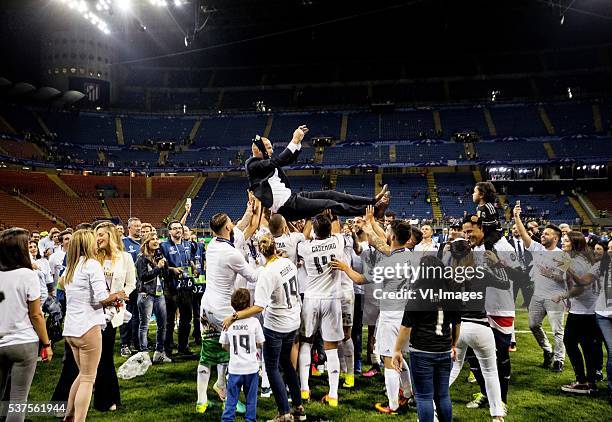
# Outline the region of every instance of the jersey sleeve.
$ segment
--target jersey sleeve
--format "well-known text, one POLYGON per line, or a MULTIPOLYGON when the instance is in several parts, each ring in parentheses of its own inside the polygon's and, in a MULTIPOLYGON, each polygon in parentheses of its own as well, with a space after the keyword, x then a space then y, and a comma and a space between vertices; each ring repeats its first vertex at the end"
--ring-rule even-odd
POLYGON ((41 297, 41 287, 38 274, 35 271, 31 270, 27 272, 24 282, 26 298, 27 302, 32 302, 41 297))
POLYGON ((258 320, 255 320, 256 322, 255 337, 257 345, 265 342, 265 339, 261 325, 258 320))
POLYGON ((251 266, 250 267, 244 258, 237 250, 233 250, 228 259, 228 264, 231 269, 249 281, 249 282, 256 283, 259 272, 258 269, 254 270, 251 266))
POLYGON ((274 291, 275 274, 270 271, 263 271, 260 276, 256 285, 255 293, 255 297, 254 304, 265 309, 269 305, 271 301, 272 292, 274 291))

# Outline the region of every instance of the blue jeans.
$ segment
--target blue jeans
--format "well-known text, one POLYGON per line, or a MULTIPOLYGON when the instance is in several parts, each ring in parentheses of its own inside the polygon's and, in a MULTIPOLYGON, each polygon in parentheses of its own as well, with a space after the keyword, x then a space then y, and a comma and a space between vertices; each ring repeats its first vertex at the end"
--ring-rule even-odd
POLYGON ((164 344, 166 325, 166 305, 164 296, 155 296, 142 293, 138 293, 137 305, 140 312, 139 340, 140 346, 140 351, 148 351, 148 339, 147 341, 148 327, 152 313, 155 314, 157 326, 156 339, 156 352, 164 352, 164 344))
POLYGON ((263 330, 265 341, 263 347, 263 354, 266 370, 277 408, 280 414, 288 414, 290 410, 287 397, 286 386, 288 386, 291 394, 293 405, 297 407, 302 404, 300 390, 297 373, 291 362, 291 352, 295 338, 297 334, 297 330, 287 333, 277 332, 264 327, 263 330), (283 371, 285 382, 283 382, 279 368, 279 364, 283 371))
POLYGON ((452 406, 449 391, 449 380, 452 364, 450 353, 428 353, 411 351, 409 363, 417 408, 418 417, 420 422, 432 422, 434 419, 434 411, 433 402, 435 402, 440 422, 448 422, 452 421, 452 406))
POLYGON ((607 360, 606 369, 608 381, 608 390, 612 393, 612 318, 606 317, 596 314, 596 320, 603 337, 607 352, 607 360))
POLYGON ((235 412, 237 403, 241 388, 243 389, 246 397, 246 407, 245 422, 256 422, 256 414, 258 390, 258 385, 259 377, 257 372, 252 374, 242 375, 229 374, 227 384, 227 397, 224 410, 222 416, 222 422, 233 422, 235 419, 235 412))

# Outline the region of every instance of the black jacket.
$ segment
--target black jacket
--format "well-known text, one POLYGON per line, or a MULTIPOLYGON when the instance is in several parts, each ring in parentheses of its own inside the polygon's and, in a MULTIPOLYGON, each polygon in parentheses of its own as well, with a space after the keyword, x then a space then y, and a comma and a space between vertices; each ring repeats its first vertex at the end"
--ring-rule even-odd
POLYGON ((162 281, 162 289, 163 287, 163 280, 165 275, 167 266, 163 268, 159 268, 154 262, 142 254, 139 254, 135 263, 137 280, 137 288, 139 293, 146 293, 150 295, 155 295, 156 291, 157 283, 156 284, 157 277, 160 277, 162 281))
POLYGON ((273 176, 275 170, 278 170, 278 175, 281 181, 290 189, 289 180, 281 167, 294 163, 299 155, 301 149, 294 153, 286 147, 280 154, 269 159, 265 159, 256 157, 252 157, 247 160, 245 164, 246 173, 249 180, 249 188, 258 199, 260 200, 264 207, 270 208, 273 203, 273 196, 271 188, 268 182, 269 178, 273 176))

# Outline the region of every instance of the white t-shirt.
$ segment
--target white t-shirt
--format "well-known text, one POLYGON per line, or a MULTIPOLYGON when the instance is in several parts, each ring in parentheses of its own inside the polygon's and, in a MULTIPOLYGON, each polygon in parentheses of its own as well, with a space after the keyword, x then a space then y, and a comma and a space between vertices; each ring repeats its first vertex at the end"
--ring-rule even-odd
MULTIPOLYGON (((577 296, 570 298, 570 308, 569 312, 574 314, 589 315, 594 314, 596 302, 598 298, 599 293, 596 286, 597 280, 595 280, 583 289, 585 290, 577 296)), ((588 273, 591 268, 591 264, 582 256, 575 256, 571 262, 570 267, 578 276, 582 277, 588 273)))
POLYGON ((275 238, 276 249, 280 252, 283 257, 288 258, 296 266, 298 261, 297 248, 299 243, 306 241, 305 236, 301 233, 293 232, 276 237, 275 238))
POLYGON ((589 273, 595 278, 594 283, 595 290, 598 294, 597 300, 595 306, 595 313, 608 318, 612 317, 612 261, 610 262, 609 267, 604 273, 600 275, 600 271, 601 261, 593 265, 589 271, 589 273), (606 277, 606 271, 607 273, 607 280, 606 277))
POLYGON ((228 329, 221 332, 219 343, 225 345, 229 344, 230 350, 230 357, 228 369, 229 374, 241 375, 245 375, 257 373, 259 369, 257 357, 257 345, 265 342, 262 328, 258 320, 253 317, 242 320, 235 321, 228 329))
POLYGON ((106 319, 103 307, 98 303, 108 297, 107 287, 106 285, 104 271, 99 262, 93 259, 85 260, 82 256, 76 268, 71 282, 65 283, 66 301, 66 315, 63 332, 63 336, 80 337, 95 325, 99 325, 103 329, 106 325, 106 319))
POLYGON ((541 274, 540 268, 547 268, 554 271, 558 275, 562 276, 566 273, 563 269, 563 262, 567 262, 569 258, 566 253, 557 248, 551 251, 548 250, 541 244, 533 240, 527 250, 532 253, 532 267, 530 273, 530 277, 534 284, 534 296, 546 299, 550 299, 554 294, 564 294, 567 290, 565 282, 560 283, 541 274))
POLYGON ((422 242, 418 244, 414 247, 414 251, 417 252, 437 252, 438 248, 439 248, 439 244, 437 243, 432 239, 431 243, 426 243, 422 242))
MULTIPOLYGON (((343 235, 344 237, 345 245, 342 256, 340 260, 350 266, 352 265, 352 260, 353 246, 354 242, 352 236, 348 235, 343 235)), ((347 274, 341 271, 341 290, 343 299, 350 299, 354 292, 353 286, 353 282, 347 274)))
POLYGON ((64 269, 63 261, 66 254, 67 253, 60 248, 60 249, 52 254, 49 258, 49 263, 51 274, 53 278, 54 283, 56 286, 60 275, 64 269))
POLYGON ((228 242, 223 239, 215 237, 210 242, 206 252, 207 272, 206 276, 207 280, 207 285, 201 301, 202 309, 217 315, 222 319, 230 315, 234 312, 231 306, 231 296, 235 289, 236 278, 238 274, 242 275, 247 281, 255 283, 257 279, 258 270, 253 270, 247 262, 241 252, 234 247, 228 242))
POLYGON ((10 271, 4 271, 0 272, 0 290, 4 295, 4 300, 0 302, 0 347, 36 342, 38 342, 38 337, 30 321, 28 303, 40 298, 40 287, 38 275, 32 270, 25 268, 22 268, 10 271))
POLYGON ((297 268, 288 258, 280 258, 272 262, 268 263, 259 276, 255 291, 255 300, 254 304, 265 309, 264 318, 264 327, 277 332, 286 333, 299 329, 300 324, 301 302, 298 292, 297 279, 297 268))
POLYGON ((345 243, 343 235, 336 234, 324 239, 316 239, 298 243, 298 255, 302 257, 304 261, 304 265, 307 275, 307 285, 304 294, 304 298, 333 299, 339 299, 341 296, 341 271, 332 270, 329 264, 333 258, 338 257, 339 258, 343 256, 345 243))
MULTIPOLYGON (((290 197, 292 193, 290 188, 287 187, 281 180, 278 174, 278 169, 275 169, 273 176, 268 179, 268 182, 272 191, 273 197, 273 203, 270 209, 275 214, 279 208, 283 206, 290 197)), ((295 153, 296 151, 301 149, 301 144, 296 144, 291 141, 287 147, 291 152, 295 153)))

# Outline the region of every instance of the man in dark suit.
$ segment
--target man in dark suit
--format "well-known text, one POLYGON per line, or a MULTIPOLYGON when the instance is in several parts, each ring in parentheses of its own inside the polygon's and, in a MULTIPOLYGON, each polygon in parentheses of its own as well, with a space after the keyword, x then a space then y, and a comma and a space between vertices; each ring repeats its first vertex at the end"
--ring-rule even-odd
POLYGON ((374 198, 356 196, 330 190, 324 191, 294 193, 291 189, 289 180, 281 168, 295 162, 301 150, 301 143, 305 135, 310 130, 303 124, 294 131, 292 140, 280 154, 274 156, 271 142, 267 139, 261 137, 261 143, 254 142, 252 146, 252 155, 245 164, 246 171, 249 181, 250 189, 263 206, 269 208, 272 212, 283 215, 288 222, 315 216, 329 208, 334 215, 351 216, 360 216, 365 214, 365 210, 368 205, 374 205, 379 216, 389 204, 389 195, 386 184, 382 191, 374 198))
MULTIPOLYGON (((523 272, 527 273, 532 260, 532 255, 525 247, 524 243, 515 224, 513 225, 509 239, 509 242, 515 250, 523 271, 523 272)), ((522 284, 515 281, 513 285, 514 298, 516 299, 519 289, 521 290, 524 301, 523 307, 528 308, 533 292, 533 287, 531 283, 522 284)))

